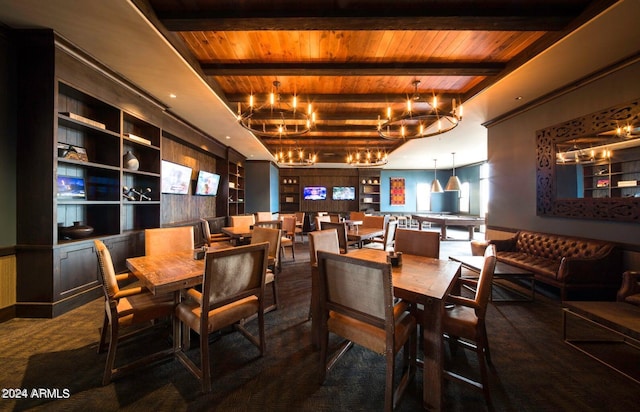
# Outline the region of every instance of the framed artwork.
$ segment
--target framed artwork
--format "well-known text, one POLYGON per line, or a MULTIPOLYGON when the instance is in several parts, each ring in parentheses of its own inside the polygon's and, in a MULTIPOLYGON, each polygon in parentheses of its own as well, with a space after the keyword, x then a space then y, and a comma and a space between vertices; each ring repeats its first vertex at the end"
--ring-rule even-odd
POLYGON ((390 177, 390 206, 399 206, 405 204, 405 194, 406 190, 405 185, 405 178, 399 177, 390 177))

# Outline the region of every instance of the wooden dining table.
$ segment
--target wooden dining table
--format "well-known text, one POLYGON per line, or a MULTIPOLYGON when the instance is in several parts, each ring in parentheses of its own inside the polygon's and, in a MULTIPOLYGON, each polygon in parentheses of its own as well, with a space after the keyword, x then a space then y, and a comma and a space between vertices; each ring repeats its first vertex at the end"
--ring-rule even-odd
MULTIPOLYGON (((443 260, 407 254, 403 254, 401 266, 392 268, 392 280, 394 296, 415 304, 424 304, 424 314, 422 318, 423 341, 423 405, 425 409, 437 411, 442 410, 443 400, 443 375, 444 347, 441 322, 444 311, 444 299, 453 289, 460 274, 461 266, 459 262, 443 260)), ((349 251, 348 256, 378 262, 387 262, 387 253, 381 250, 366 248, 349 251)), ((313 339, 319 339, 320 327, 319 322, 313 322, 312 327, 313 339)), ((320 319, 318 308, 313 308, 312 319, 320 319)))
MULTIPOLYGON (((176 305, 180 302, 180 291, 202 284, 205 267, 205 259, 194 259, 194 251, 189 250, 166 254, 135 257, 126 259, 126 266, 153 295, 160 295, 173 293, 176 305)), ((179 350, 181 342, 179 322, 174 318, 173 332, 174 340, 174 350, 179 350)), ((219 242, 211 245, 207 250, 218 250, 233 247, 230 243, 219 242)))
POLYGON ((237 226, 222 227, 221 232, 229 236, 234 244, 242 244, 246 243, 251 238, 252 234, 252 227, 247 225, 237 226))
POLYGON ((347 232, 347 237, 348 241, 357 243, 359 247, 362 247, 364 241, 374 239, 372 238, 384 236, 384 229, 380 228, 376 228, 363 226, 356 226, 356 228, 350 228, 347 232))

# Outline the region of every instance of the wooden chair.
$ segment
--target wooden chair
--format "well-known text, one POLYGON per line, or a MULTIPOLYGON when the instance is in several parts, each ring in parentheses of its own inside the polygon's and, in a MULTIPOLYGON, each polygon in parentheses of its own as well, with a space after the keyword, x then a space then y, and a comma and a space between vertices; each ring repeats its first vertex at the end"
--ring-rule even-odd
POLYGON ((107 358, 103 378, 103 385, 107 385, 111 380, 138 367, 155 361, 172 353, 173 347, 149 354, 128 364, 116 367, 115 362, 117 347, 119 342, 136 336, 145 329, 139 326, 145 324, 152 325, 152 321, 165 318, 172 318, 174 307, 174 298, 172 294, 155 296, 146 289, 141 287, 132 287, 125 289, 120 289, 117 282, 136 277, 129 273, 116 275, 110 253, 102 241, 94 240, 105 299, 105 314, 98 349, 99 354, 105 351, 107 344, 107 336, 109 335, 107 358), (127 330, 130 326, 136 329, 121 335, 121 330, 127 330))
POLYGON ((239 215, 229 216, 230 225, 233 227, 249 227, 254 225, 255 223, 255 217, 252 213, 251 215, 239 215))
POLYGON ((366 227, 384 229, 389 220, 389 215, 381 216, 372 216, 366 215, 362 220, 363 222, 362 227, 366 227))
POLYGON ((323 222, 322 225, 323 229, 336 229, 338 236, 338 242, 340 250, 342 254, 348 253, 349 247, 357 244, 359 242, 352 241, 348 241, 348 230, 347 223, 343 222, 341 223, 327 222, 323 222))
POLYGON ((282 237, 280 229, 268 228, 266 227, 254 226, 250 244, 257 244, 266 242, 269 244, 268 255, 268 266, 265 283, 271 285, 273 294, 273 304, 265 308, 266 312, 277 309, 278 301, 277 277, 274 273, 280 264, 279 257, 281 248, 280 243, 282 237))
POLYGON ((159 228, 149 229, 145 229, 145 255, 157 255, 170 253, 174 253, 178 251, 194 250, 194 237, 193 226, 183 226, 179 227, 159 228))
POLYGON ((287 248, 291 248, 292 258, 295 262, 295 244, 296 226, 296 222, 295 217, 291 216, 286 216, 282 218, 282 224, 283 236, 281 242, 282 246, 283 258, 284 256, 284 250, 287 248))
POLYGON ((323 230, 322 225, 322 223, 327 222, 331 222, 331 217, 328 215, 319 215, 315 217, 315 224, 316 230, 323 230))
POLYGON ((359 212, 353 211, 349 213, 349 218, 350 220, 359 221, 364 221, 364 219, 366 215, 364 212, 359 212))
POLYGON ((403 229, 397 228, 395 236, 395 240, 394 251, 415 255, 434 258, 438 259, 440 256, 440 234, 437 232, 432 232, 408 229, 403 229))
POLYGON ((491 407, 491 399, 487 371, 487 365, 492 366, 485 323, 486 310, 491 292, 492 280, 496 263, 495 246, 491 245, 486 249, 483 267, 477 280, 462 278, 457 279, 460 284, 473 287, 476 291, 473 299, 450 294, 447 298, 447 302, 454 304, 453 308, 444 311, 442 322, 442 330, 449 342, 450 352, 454 354, 458 343, 475 350, 478 360, 481 376, 481 382, 477 382, 445 368, 444 373, 445 378, 464 383, 475 389, 483 391, 487 405, 491 407))
POLYGON ((271 212, 256 212, 256 222, 270 221, 274 220, 273 215, 271 212))
POLYGON ((395 239, 398 222, 397 220, 390 220, 386 225, 384 235, 380 237, 373 238, 371 243, 368 245, 373 246, 380 245, 384 251, 393 250, 394 246, 395 239))
MULTIPOLYGON (((300 236, 302 244, 303 242, 304 244, 304 236, 307 232, 304 227, 305 221, 305 212, 295 212, 296 223, 295 234, 296 236, 300 236)), ((295 235, 294 237, 294 243, 295 241, 295 235)))
POLYGON ((321 250, 333 253, 341 253, 338 242, 338 236, 335 229, 313 231, 309 235, 309 247, 311 271, 312 289, 310 308, 308 318, 313 320, 312 329, 313 334, 312 339, 315 346, 319 347, 319 337, 315 332, 320 329, 314 327, 319 318, 319 308, 318 297, 319 293, 318 289, 319 287, 317 257, 317 252, 321 250))
POLYGON ((408 305, 402 301, 394 304, 390 264, 370 261, 323 251, 318 251, 318 269, 320 285, 321 357, 321 367, 320 382, 324 382, 327 374, 343 354, 355 343, 386 357, 386 377, 384 411, 392 411, 397 404, 408 384, 415 374, 415 363, 417 336, 416 331, 416 320, 408 311, 408 305), (403 348, 404 372, 397 389, 394 392, 395 360, 397 353, 403 348), (331 359, 327 361, 328 353, 329 333, 333 333, 346 339, 331 359))
POLYGON ((187 291, 188 298, 177 306, 175 312, 185 329, 183 336, 185 341, 183 347, 189 347, 190 330, 193 330, 200 335, 200 368, 194 363, 183 349, 176 352, 178 358, 201 382, 203 392, 211 392, 211 368, 209 354, 209 334, 232 325, 259 349, 261 357, 266 350, 264 328, 264 294, 269 245, 264 242, 258 244, 248 245, 207 253, 206 258, 202 294, 193 288, 187 291), (240 321, 255 315, 258 319, 258 338, 251 334, 240 321))
POLYGON ((221 242, 230 242, 231 238, 221 233, 212 234, 210 229, 210 225, 208 220, 204 218, 201 218, 203 236, 205 240, 206 244, 210 246, 212 243, 221 242))
POLYGON ((636 271, 625 271, 623 274, 622 285, 617 294, 616 300, 621 302, 625 302, 636 305, 636 306, 640 306, 640 272, 636 271))

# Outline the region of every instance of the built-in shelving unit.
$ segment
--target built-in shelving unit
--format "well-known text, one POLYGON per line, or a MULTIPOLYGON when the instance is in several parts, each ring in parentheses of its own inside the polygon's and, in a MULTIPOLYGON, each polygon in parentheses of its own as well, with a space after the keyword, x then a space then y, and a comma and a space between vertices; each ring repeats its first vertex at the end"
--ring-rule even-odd
POLYGON ((636 197, 640 196, 640 148, 636 147, 634 148, 614 151, 610 158, 605 159, 591 163, 585 163, 583 167, 584 197, 589 198, 609 198, 636 197))
POLYGON ((300 176, 282 176, 280 184, 280 212, 295 212, 300 211, 300 176))
POLYGON ((359 174, 359 211, 380 211, 380 172, 378 169, 372 170, 368 170, 362 169, 359 174))

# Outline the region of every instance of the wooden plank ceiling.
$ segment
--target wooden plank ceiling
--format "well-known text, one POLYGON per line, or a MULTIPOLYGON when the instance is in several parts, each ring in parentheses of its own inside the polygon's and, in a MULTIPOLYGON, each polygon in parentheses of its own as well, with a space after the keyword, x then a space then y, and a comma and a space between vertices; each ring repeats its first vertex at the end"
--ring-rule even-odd
POLYGON ((415 109, 428 109, 427 103, 434 94, 443 103, 455 98, 464 102, 539 53, 615 1, 553 0, 494 1, 460 0, 435 1, 423 0, 356 1, 342 0, 285 0, 266 2, 262 0, 137 0, 137 4, 222 98, 235 113, 240 102, 244 110, 252 93, 258 102, 265 102, 275 80, 281 83, 278 90, 283 101, 290 101, 295 93, 302 108, 312 102, 316 117, 316 124, 309 133, 293 138, 259 137, 272 154, 283 147, 300 146, 317 154, 320 162, 343 162, 349 152, 380 149, 390 152, 405 142, 379 138, 377 131, 378 117, 384 117, 388 106, 397 114, 405 108, 407 98, 414 94, 414 82, 419 81, 419 100, 415 100, 415 109))

